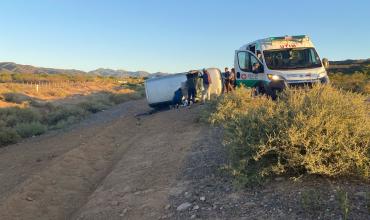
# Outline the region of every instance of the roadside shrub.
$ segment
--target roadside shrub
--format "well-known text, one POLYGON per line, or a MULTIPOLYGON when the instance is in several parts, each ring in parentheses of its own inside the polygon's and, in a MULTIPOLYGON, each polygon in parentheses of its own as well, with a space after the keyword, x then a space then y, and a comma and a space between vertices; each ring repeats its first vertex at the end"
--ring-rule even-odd
POLYGON ((55 107, 53 111, 49 112, 45 117, 45 119, 48 125, 52 127, 65 120, 70 120, 69 118, 71 117, 76 118, 80 118, 78 119, 84 118, 87 114, 87 112, 83 109, 79 107, 69 107, 57 106, 59 107, 55 107))
POLYGON ((334 177, 339 176, 347 176, 368 177, 370 173, 370 133, 369 104, 365 100, 364 96, 350 92, 341 91, 329 86, 315 86, 311 89, 287 90, 275 102, 265 97, 252 97, 249 90, 243 88, 239 89, 234 93, 221 98, 210 117, 210 122, 223 126, 225 133, 225 143, 230 151, 232 172, 243 182, 258 181, 267 176, 286 173, 293 174, 300 174, 304 173, 325 175, 334 177))
POLYGON ((46 132, 47 129, 45 125, 44 125, 39 122, 32 122, 30 123, 22 123, 18 124, 15 126, 15 130, 20 137, 25 138, 40 135, 46 132))
POLYGON ((7 103, 8 102, 19 104, 20 104, 27 101, 31 101, 32 99, 26 95, 19 93, 5 93, 4 95, 3 93, 4 99, 7 103))
POLYGON ((123 88, 125 88, 130 89, 135 91, 139 91, 143 89, 143 84, 135 83, 128 83, 124 85, 123 84, 123 88))
POLYGON ((115 104, 119 104, 129 100, 128 95, 126 94, 112 94, 109 96, 109 100, 115 104))
POLYGON ((49 129, 61 129, 76 123, 80 121, 81 121, 82 117, 80 115, 74 116, 76 115, 71 115, 66 118, 60 120, 55 124, 49 125, 49 129))
POLYGON ((13 144, 19 141, 20 137, 14 129, 10 128, 2 127, 0 125, 0 147, 3 146, 10 144, 13 144))
POLYGON ((109 108, 111 105, 112 107, 112 103, 109 103, 109 101, 100 100, 96 100, 94 101, 89 101, 80 103, 79 106, 80 107, 86 111, 93 113, 96 113, 109 108))
POLYGON ((135 92, 131 93, 117 94, 112 94, 109 96, 109 100, 113 103, 115 104, 119 104, 130 100, 134 100, 139 99, 143 97, 143 93, 141 92, 135 92))
POLYGON ((27 123, 36 122, 41 120, 41 116, 39 112, 35 110, 28 108, 11 107, 9 108, 0 108, 0 121, 3 121, 7 127, 13 127, 20 123, 27 123))

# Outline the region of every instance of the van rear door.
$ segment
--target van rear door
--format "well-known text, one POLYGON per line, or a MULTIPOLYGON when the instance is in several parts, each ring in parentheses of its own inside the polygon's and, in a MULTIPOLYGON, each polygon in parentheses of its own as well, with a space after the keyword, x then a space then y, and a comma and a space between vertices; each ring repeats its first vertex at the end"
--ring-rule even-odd
POLYGON ((236 50, 235 52, 234 65, 236 72, 237 85, 243 85, 249 87, 253 87, 255 86, 262 81, 266 81, 267 80, 266 76, 263 71, 263 65, 261 61, 250 51, 244 50, 236 50))

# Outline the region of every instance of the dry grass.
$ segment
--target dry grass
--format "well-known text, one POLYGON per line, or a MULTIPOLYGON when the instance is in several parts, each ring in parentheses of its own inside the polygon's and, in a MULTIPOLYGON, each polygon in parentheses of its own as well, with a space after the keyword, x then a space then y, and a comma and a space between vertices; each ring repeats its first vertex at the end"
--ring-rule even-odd
POLYGON ((129 85, 138 85, 140 86, 143 81, 142 79, 126 79, 129 83, 126 85, 122 85, 116 80, 108 80, 80 82, 56 82, 40 83, 37 90, 36 83, 30 84, 9 82, 7 83, 0 83, 0 107, 5 107, 18 106, 14 104, 20 104, 24 101, 29 101, 30 99, 44 101, 51 101, 56 102, 56 101, 70 98, 72 102, 76 96, 85 96, 100 92, 108 92, 118 94, 126 94, 138 91, 138 89, 129 85), (7 100, 7 96, 12 96, 15 98, 7 100), (23 96, 23 100, 19 100, 20 96, 23 96), (29 99, 24 99, 24 97, 29 97, 29 99))
POLYGON ((143 83, 143 79, 134 78, 126 79, 126 82, 123 86, 117 79, 107 78, 99 78, 93 81, 79 81, 67 83, 62 81, 49 84, 39 84, 37 92, 35 84, 14 83, 10 82, 6 83, 0 83, 0 147, 10 144, 15 143, 21 139, 34 136, 39 135, 51 129, 59 129, 77 122, 90 114, 95 113, 109 108, 117 104, 130 100, 142 98, 144 94, 143 83))
POLYGON ((334 86, 345 90, 370 95, 370 73, 369 73, 355 72, 357 73, 349 74, 337 73, 329 75, 331 81, 334 86))
POLYGON ((223 127, 225 131, 225 143, 229 148, 232 162, 231 167, 232 172, 243 182, 258 181, 269 175, 286 174, 300 175, 304 173, 316 174, 334 177, 343 176, 370 177, 370 130, 369 103, 365 102, 365 97, 359 94, 338 90, 330 86, 316 86, 312 89, 292 90, 286 90, 276 102, 264 97, 252 97, 249 90, 241 88, 234 93, 223 97, 217 102, 210 118, 212 122, 223 127))

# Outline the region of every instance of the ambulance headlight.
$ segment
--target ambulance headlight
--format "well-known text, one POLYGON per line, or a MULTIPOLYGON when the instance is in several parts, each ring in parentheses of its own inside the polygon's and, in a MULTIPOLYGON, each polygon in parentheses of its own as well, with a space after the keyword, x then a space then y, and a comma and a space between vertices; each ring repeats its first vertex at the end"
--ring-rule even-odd
POLYGON ((269 74, 267 75, 269 80, 274 80, 274 81, 283 79, 278 75, 269 74))

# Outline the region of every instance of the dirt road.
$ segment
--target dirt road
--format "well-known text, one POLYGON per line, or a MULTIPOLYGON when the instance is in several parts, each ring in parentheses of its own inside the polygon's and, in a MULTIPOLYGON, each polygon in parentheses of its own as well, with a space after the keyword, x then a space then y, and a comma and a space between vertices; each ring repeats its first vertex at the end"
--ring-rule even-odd
POLYGON ((344 219, 343 207, 338 196, 348 193, 349 219, 370 219, 370 197, 369 184, 364 182, 308 176, 292 180, 288 177, 279 177, 268 179, 264 185, 254 185, 244 189, 235 186, 234 178, 222 169, 227 162, 227 150, 222 144, 222 132, 197 122, 200 106, 147 114, 150 110, 143 99, 125 103, 107 111, 96 114, 75 127, 28 140, 19 144, 0 149, 0 220, 61 219, 89 220, 98 219, 243 219, 344 219))
POLYGON ((177 188, 172 188, 186 153, 197 140, 202 129, 200 125, 194 122, 197 116, 196 111, 192 109, 184 109, 146 114, 149 110, 144 100, 139 100, 125 103, 110 110, 95 115, 81 124, 67 131, 50 134, 29 140, 19 144, 0 149, 0 219, 157 219, 163 216, 163 210, 167 203, 168 195, 177 188))

